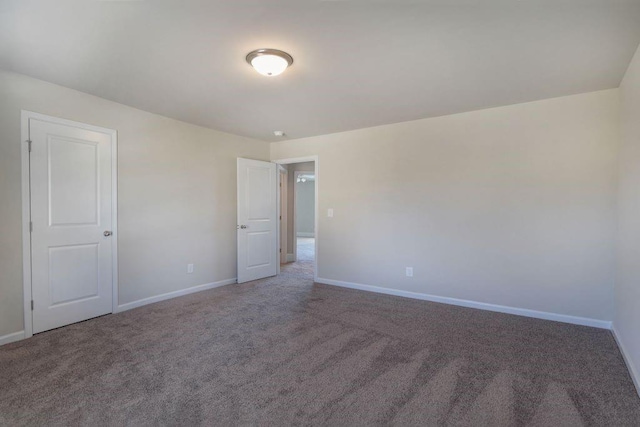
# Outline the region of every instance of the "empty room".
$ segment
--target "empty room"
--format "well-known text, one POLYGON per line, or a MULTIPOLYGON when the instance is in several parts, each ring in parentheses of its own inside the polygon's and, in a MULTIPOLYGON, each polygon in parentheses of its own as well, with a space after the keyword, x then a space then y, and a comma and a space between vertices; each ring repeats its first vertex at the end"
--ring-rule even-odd
POLYGON ((640 426, 640 0, 383 0, 379 1, 115 0, 0 0, 0 426, 183 425, 640 426))

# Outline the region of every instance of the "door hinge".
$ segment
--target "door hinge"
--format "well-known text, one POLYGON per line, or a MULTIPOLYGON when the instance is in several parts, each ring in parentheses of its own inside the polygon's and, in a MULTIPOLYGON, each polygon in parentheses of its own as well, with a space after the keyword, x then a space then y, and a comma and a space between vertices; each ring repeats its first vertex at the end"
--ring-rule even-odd
POLYGON ((282 253, 282 249, 280 247, 279 252, 282 253))
POLYGON ((33 312, 34 308, 34 300, 31 300, 31 309, 33 312))
POLYGON ((282 216, 280 214, 279 219, 282 220, 282 216))
POLYGON ((32 232, 33 232, 33 223, 34 222, 30 221, 29 226, 29 231, 32 232))
POLYGON ((28 152, 31 152, 32 150, 32 141, 30 140, 25 141, 28 143, 28 152))

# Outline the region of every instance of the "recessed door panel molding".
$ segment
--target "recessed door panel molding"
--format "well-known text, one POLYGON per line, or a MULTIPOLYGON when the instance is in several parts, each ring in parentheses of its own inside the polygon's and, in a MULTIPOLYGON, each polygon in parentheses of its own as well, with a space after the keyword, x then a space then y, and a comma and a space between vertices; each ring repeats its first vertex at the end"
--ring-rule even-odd
POLYGON ((49 247, 49 286, 51 307, 61 304, 99 296, 100 273, 99 268, 99 242, 90 244, 74 245, 56 247, 49 247))
POLYGON ((25 276, 25 299, 29 316, 25 316, 26 336, 113 312, 117 304, 116 203, 116 135, 115 131, 27 112, 23 112, 23 136, 26 131, 30 147, 27 166, 29 190, 27 203, 29 210, 29 252, 24 252, 31 267, 25 276))
POLYGON ((247 219, 254 221, 270 221, 271 205, 270 201, 273 194, 273 189, 274 183, 272 182, 271 169, 266 167, 253 167, 246 170, 247 178, 247 183, 246 187, 247 191, 246 197, 247 211, 247 219))
POLYGON ((263 231, 259 232, 247 232, 247 268, 251 269, 254 268, 262 267, 269 264, 271 251, 269 247, 272 241, 272 239, 269 231, 263 231))
POLYGON ((238 158, 238 181, 238 219, 237 228, 238 250, 238 283, 249 281, 276 275, 278 266, 278 235, 277 198, 277 167, 275 163, 238 158))
POLYGON ((99 225, 100 175, 100 154, 98 143, 61 137, 56 135, 49 135, 47 147, 48 165, 49 173, 48 177, 49 193, 49 224, 53 226, 78 225, 99 225))

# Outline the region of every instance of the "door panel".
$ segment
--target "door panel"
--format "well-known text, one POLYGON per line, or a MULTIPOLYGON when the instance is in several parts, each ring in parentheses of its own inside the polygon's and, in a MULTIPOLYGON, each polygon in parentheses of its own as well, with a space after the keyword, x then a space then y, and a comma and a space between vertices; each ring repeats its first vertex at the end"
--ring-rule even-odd
POLYGON ((99 212, 98 201, 100 197, 98 185, 99 180, 98 155, 97 144, 84 141, 68 139, 53 135, 48 135, 48 157, 50 193, 49 198, 50 226, 67 225, 97 225, 99 212))
POLYGON ((88 244, 86 245, 77 245, 49 248, 49 281, 51 297, 51 307, 59 304, 98 296, 99 284, 99 248, 97 244, 88 244))
POLYGON ((33 333, 40 332, 112 312, 113 278, 112 237, 102 234, 112 229, 112 140, 109 134, 31 118, 28 123, 32 149, 30 155, 31 219, 33 224, 31 252, 32 261, 33 333))
POLYGON ((270 177, 271 170, 267 167, 255 166, 248 166, 246 172, 246 188, 247 194, 246 198, 247 208, 247 219, 255 221, 269 221, 269 217, 271 213, 271 203, 270 199, 273 194, 272 188, 273 184, 270 177))
POLYGON ((275 164, 267 162, 238 158, 238 165, 238 282, 242 283, 248 281, 276 275, 278 266, 277 245, 277 172, 275 164))
POLYGON ((269 231, 263 231, 257 232, 247 231, 247 267, 252 268, 264 266, 269 264, 271 251, 270 246, 272 240, 269 231))

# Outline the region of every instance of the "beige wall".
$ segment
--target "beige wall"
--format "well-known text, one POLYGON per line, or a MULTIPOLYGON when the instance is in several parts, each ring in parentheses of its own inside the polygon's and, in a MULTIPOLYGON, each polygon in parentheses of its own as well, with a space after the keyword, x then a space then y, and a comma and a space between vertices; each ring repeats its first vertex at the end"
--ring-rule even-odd
POLYGON ((20 113, 22 109, 118 130, 119 169, 118 202, 120 304, 198 285, 236 277, 236 156, 268 160, 268 144, 180 122, 24 76, 0 71, 0 269, 0 336, 23 330, 21 204, 20 113), (195 274, 186 275, 186 263, 195 263, 195 274))
POLYGON ((621 108, 621 136, 618 203, 619 221, 618 244, 618 271, 615 292, 616 313, 614 321, 614 327, 618 337, 625 349, 631 369, 634 373, 638 387, 640 387, 640 48, 634 58, 624 78, 620 88, 621 108))
POLYGON ((614 237, 615 229, 616 163, 618 132, 618 89, 566 97, 271 144, 271 159, 319 155, 319 278, 323 278, 568 315, 604 320, 613 318, 614 237), (414 267, 414 278, 405 277, 405 266, 414 267), (334 208, 335 217, 327 218, 327 208, 334 208))
MULTIPOLYGON (((613 319, 613 299, 616 166, 618 131, 618 89, 272 144, 271 159, 319 155, 319 277, 324 278, 604 320, 613 319), (414 266, 414 278, 404 277, 405 266, 414 266), (326 218, 327 207, 335 209, 335 218, 326 218)), ((0 336, 23 329, 21 256, 20 109, 24 109, 119 130, 119 251, 121 304, 172 291, 236 277, 235 159, 239 156, 267 160, 268 144, 183 123, 23 76, 0 72, 0 277, 0 336), (195 263, 195 274, 186 276, 186 263, 195 263)), ((637 224, 639 202, 635 199, 636 135, 638 58, 623 84, 623 127, 626 131, 621 177, 621 224, 628 220, 630 233, 637 224)), ((621 250, 628 250, 619 270, 617 328, 630 336, 638 327, 637 311, 628 300, 636 296, 638 271, 630 256, 637 251, 630 240, 621 240, 621 250)), ((313 170, 313 164, 289 169, 313 170)))

